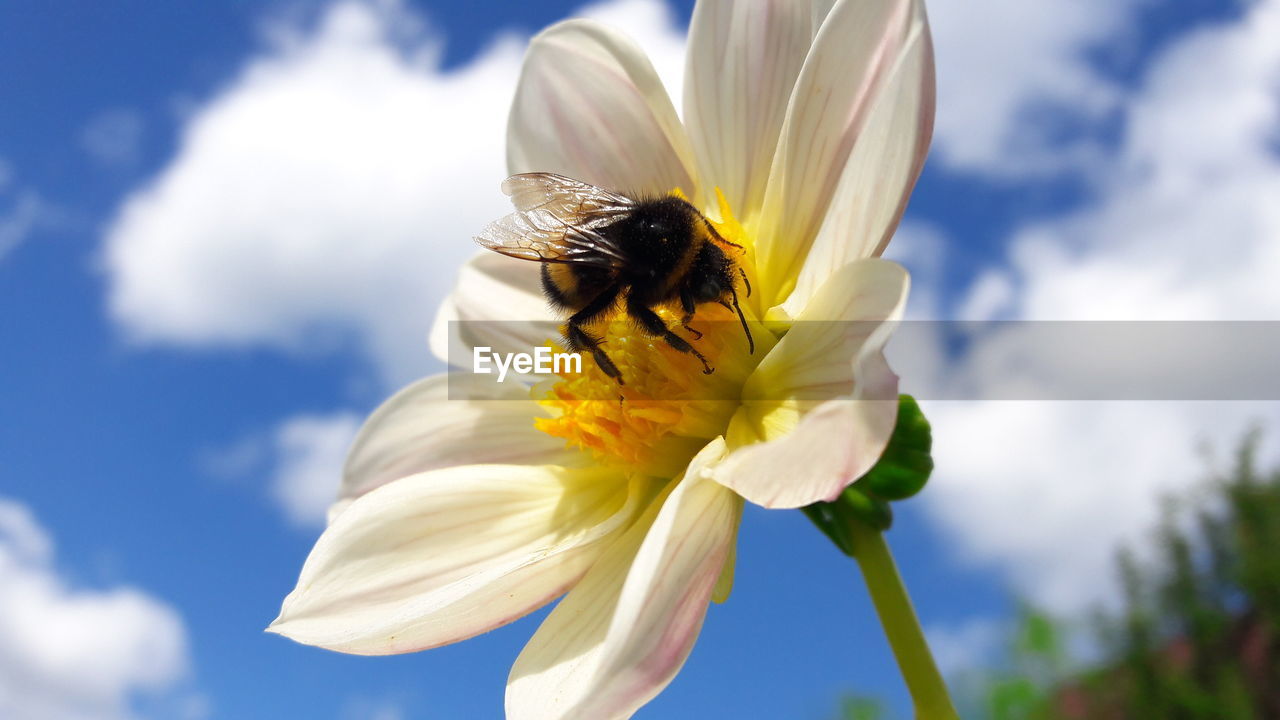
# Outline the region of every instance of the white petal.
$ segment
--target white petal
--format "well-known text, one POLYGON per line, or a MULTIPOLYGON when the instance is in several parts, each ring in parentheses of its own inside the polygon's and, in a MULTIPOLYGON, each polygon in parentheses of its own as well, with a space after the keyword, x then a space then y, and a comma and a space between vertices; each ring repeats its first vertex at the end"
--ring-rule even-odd
POLYGON ((699 164, 699 176, 705 186, 719 186, 738 218, 749 218, 759 209, 790 94, 811 42, 809 3, 805 0, 704 0, 696 4, 690 25, 684 96, 684 117, 699 164))
POLYGON ((296 589, 285 599, 280 616, 268 630, 307 644, 355 654, 389 654, 415 651, 465 639, 516 619, 550 601, 578 580, 608 545, 621 534, 652 495, 646 481, 629 482, 606 470, 545 467, 485 465, 458 467, 411 476, 383 486, 354 500, 322 534, 304 565, 296 589))
MULTIPOLYGON (((877 401, 838 399, 825 402, 803 416, 791 432, 777 440, 742 448, 730 456, 715 479, 753 503, 769 508, 798 508, 817 502, 834 500, 844 489, 870 470, 884 451, 896 421, 897 401, 886 399, 877 401)), ((892 382, 890 394, 896 393, 896 382, 892 382)))
POLYGON ((678 187, 692 199, 697 191, 689 142, 669 97, 648 58, 631 40, 619 32, 591 20, 570 20, 553 26, 532 39, 524 63, 510 117, 508 132, 508 164, 510 172, 556 172, 612 190, 633 195, 665 194, 678 187))
POLYGON ((755 401, 788 398, 808 400, 827 399, 854 392, 853 373, 857 359, 879 352, 900 320, 909 288, 909 276, 903 267, 891 261, 869 258, 847 264, 831 275, 780 341, 759 364, 744 386, 742 398, 755 401))
POLYGON ((905 307, 909 278, 900 266, 885 260, 867 259, 843 267, 818 291, 800 319, 762 362, 744 388, 744 404, 731 425, 730 438, 752 437, 766 441, 737 449, 715 469, 715 479, 753 503, 772 508, 794 508, 833 498, 875 464, 890 439, 897 412, 897 379, 884 360, 883 349, 905 307))
POLYGON ((566 449, 563 441, 534 429, 534 418, 550 416, 542 406, 530 399, 528 388, 521 385, 492 383, 467 373, 431 376, 404 388, 377 408, 363 425, 352 446, 345 464, 340 499, 352 499, 394 480, 435 469, 471 464, 565 465, 580 463, 581 454, 566 449))
POLYGON ((802 261, 819 229, 848 158, 890 71, 896 66, 910 33, 913 0, 838 0, 821 26, 793 91, 770 176, 757 233, 758 260, 763 308, 783 301, 793 287, 802 261))
POLYGON ((881 255, 900 221, 911 192, 922 169, 932 135, 935 101, 934 57, 931 40, 922 5, 917 5, 919 20, 913 23, 909 41, 858 138, 843 172, 824 221, 804 262, 795 289, 783 305, 790 316, 799 316, 810 297, 836 269, 856 259, 881 255))
POLYGON ((496 352, 527 352, 558 336, 557 320, 541 291, 539 269, 536 263, 510 258, 485 250, 470 260, 459 271, 457 285, 438 311, 430 336, 431 351, 441 360, 457 367, 470 367, 473 348, 483 346, 491 347, 496 352))
POLYGON ((657 510, 657 505, 613 546, 549 616, 521 654, 510 674, 506 702, 508 720, 611 719, 628 717, 665 687, 683 665, 699 632, 715 585, 730 553, 742 507, 739 497, 705 478, 705 466, 718 460, 725 448, 719 438, 696 457, 687 473, 657 510))
POLYGON ((811 31, 815 37, 822 24, 830 13, 832 8, 837 0, 810 0, 811 20, 811 31))

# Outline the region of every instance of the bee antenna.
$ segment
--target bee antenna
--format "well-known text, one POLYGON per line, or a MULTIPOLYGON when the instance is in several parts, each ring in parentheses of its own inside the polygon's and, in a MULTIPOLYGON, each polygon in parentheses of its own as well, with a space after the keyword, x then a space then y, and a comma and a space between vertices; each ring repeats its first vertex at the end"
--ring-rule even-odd
POLYGON ((733 309, 736 311, 749 344, 749 354, 754 354, 754 341, 747 322, 740 306, 736 289, 731 286, 730 289, 732 300, 733 309))

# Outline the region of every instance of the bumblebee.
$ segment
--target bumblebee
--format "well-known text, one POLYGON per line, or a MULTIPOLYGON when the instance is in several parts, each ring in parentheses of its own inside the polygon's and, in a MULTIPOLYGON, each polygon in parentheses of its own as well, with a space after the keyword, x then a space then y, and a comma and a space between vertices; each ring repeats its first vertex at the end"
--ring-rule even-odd
POLYGON ((601 339, 587 330, 592 323, 606 317, 620 307, 643 332, 701 360, 706 375, 715 371, 701 352, 667 325, 654 308, 678 304, 684 313, 679 324, 697 340, 703 335, 688 325, 699 305, 713 301, 737 313, 752 353, 755 346, 739 302, 736 284, 740 278, 748 297, 751 289, 745 274, 727 253, 742 247, 724 239, 695 207, 676 194, 653 198, 633 198, 550 172, 511 175, 502 185, 503 192, 511 198, 516 211, 488 225, 475 239, 479 245, 507 256, 541 263, 542 286, 551 305, 568 316, 562 335, 570 351, 590 353, 601 370, 623 385, 621 373, 602 347, 601 339))

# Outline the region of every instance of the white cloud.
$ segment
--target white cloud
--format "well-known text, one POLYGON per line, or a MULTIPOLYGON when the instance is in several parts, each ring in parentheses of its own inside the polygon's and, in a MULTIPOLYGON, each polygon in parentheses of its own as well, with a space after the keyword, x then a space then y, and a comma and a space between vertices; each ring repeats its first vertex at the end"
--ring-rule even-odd
POLYGON ((196 455, 196 464, 210 477, 256 493, 265 486, 267 498, 295 528, 310 532, 325 524, 328 509, 337 497, 347 452, 362 422, 362 416, 353 411, 340 411, 324 414, 298 414, 282 420, 268 430, 245 435, 223 446, 207 448, 196 455))
MULTIPOLYGON (((521 60, 523 38, 501 38, 462 68, 440 70, 435 36, 423 31, 397 5, 344 2, 331 6, 313 32, 277 26, 271 48, 250 62, 225 89, 193 112, 184 129, 178 153, 152 181, 126 199, 108 233, 104 255, 111 316, 138 341, 207 347, 259 345, 295 348, 322 335, 353 338, 389 382, 403 382, 427 369, 426 334, 435 311, 461 262, 476 250, 470 237, 489 220, 509 210, 497 187, 504 175, 505 118, 521 60)), ((660 53, 659 68, 676 81, 682 38, 665 12, 645 0, 626 0, 590 8, 589 13, 620 24, 660 53)))
POLYGON ((1118 88, 1092 65, 1089 52, 1123 38, 1141 0, 937 0, 928 4, 936 44, 939 88, 935 156, 955 168, 1002 174, 1052 171, 1089 159, 1097 151, 1088 141, 1068 138, 1064 148, 1059 130, 1071 122, 1096 120, 1115 110, 1122 96, 1118 88))
POLYGON ((426 357, 425 338, 431 316, 456 266, 472 252, 471 233, 501 209, 502 141, 506 107, 519 56, 515 42, 501 42, 469 66, 449 75, 437 71, 428 38, 407 50, 398 49, 389 30, 396 18, 369 5, 346 3, 330 10, 313 36, 292 35, 282 30, 272 51, 250 63, 228 88, 196 112, 185 128, 179 153, 150 185, 128 198, 107 239, 106 260, 111 282, 110 308, 114 318, 139 339, 191 345, 294 345, 318 331, 338 329, 356 334, 388 375, 399 380, 420 373, 426 357))
POLYGON ((999 319, 1006 311, 1013 299, 1014 289, 1006 274, 992 272, 980 276, 974 284, 958 314, 959 319, 981 321, 999 319))
POLYGON ((75 588, 55 571, 53 541, 24 505, 0 497, 0 631, 0 716, 12 720, 112 720, 136 717, 134 701, 155 702, 155 696, 174 693, 188 674, 187 642, 183 621, 171 607, 138 589, 125 587, 97 590, 75 588))
POLYGON ((39 229, 45 230, 66 227, 72 219, 65 209, 47 200, 42 193, 29 185, 19 183, 14 169, 4 158, 0 158, 0 262, 39 229))
POLYGON ((1273 42, 1280 30, 1280 2, 1255 2, 1240 22, 1198 30, 1167 50, 1152 67, 1140 95, 1132 101, 1121 157, 1108 171, 1099 204, 1070 217, 1031 227, 1015 240, 1015 271, 1026 288, 1024 315, 1037 318, 1266 319, 1280 318, 1280 242, 1280 161, 1275 140, 1280 129, 1280 45, 1273 42))
MULTIPOLYGON (((1280 0, 1253 3, 1240 20, 1190 32, 1153 59, 1141 88, 1125 101, 1126 121, 1118 158, 1095 168, 1102 183, 1097 201, 1068 216, 1033 224, 1013 236, 1011 267, 990 273, 972 289, 968 308, 1006 306, 1014 317, 1033 319, 1276 319, 1280 314, 1280 204, 1280 162, 1274 145, 1280 118, 1280 0)), ((1206 473, 1202 446, 1228 453, 1255 419, 1280 420, 1276 403, 1151 402, 1147 403, 928 403, 935 428, 939 475, 926 495, 926 505, 967 558, 1007 569, 1019 590, 1050 608, 1071 611, 1108 595, 1114 586, 1113 554, 1119 543, 1140 540, 1155 518, 1160 494, 1189 487, 1206 473)), ((966 366, 951 372, 981 391, 1008 381, 1005 371, 1021 351, 999 336, 973 350, 966 366)), ((1208 340, 1145 370, 1147 374, 1165 373, 1217 355, 1221 373, 1238 361, 1261 363, 1260 357, 1234 358, 1232 348, 1217 347, 1208 340)))
POLYGON ((343 705, 339 714, 339 720, 403 720, 407 715, 399 703, 383 699, 379 700, 357 697, 349 700, 343 705))
POLYGON ((941 673, 951 681, 979 670, 990 667, 992 661, 1007 643, 1012 628, 1007 621, 983 617, 978 617, 953 625, 930 626, 926 631, 929 646, 941 673))
POLYGON ((1017 590, 1045 608, 1068 613, 1082 610, 1091 603, 1115 597, 1114 554, 1122 543, 1144 545, 1158 513, 1161 495, 1191 486, 1208 472, 1201 449, 1208 445, 1225 454, 1241 440, 1253 417, 1266 407, 1212 403, 982 402, 971 403, 933 402, 924 405, 934 426, 937 477, 926 494, 926 507, 955 542, 952 546, 964 559, 1005 569, 1017 590))
POLYGON ((267 439, 259 435, 247 435, 227 445, 203 449, 198 455, 197 464, 201 471, 215 479, 226 481, 233 481, 246 478, 258 471, 265 465, 270 453, 270 448, 267 439))
POLYGON ((81 132, 79 140, 82 148, 96 161, 105 166, 127 166, 136 163, 139 159, 144 124, 142 116, 138 111, 125 108, 114 108, 101 112, 90 119, 81 132))
POLYGON ((900 225, 886 251, 884 257, 904 265, 913 278, 908 300, 907 317, 913 320, 938 320, 942 301, 938 295, 942 280, 943 264, 947 249, 947 236, 940 228, 919 221, 908 219, 900 225))
POLYGON ((323 525, 328 508, 336 499, 346 453, 360 426, 361 419, 351 412, 324 416, 304 415, 291 418, 280 424, 275 433, 276 466, 271 485, 272 495, 291 522, 304 527, 323 525))
POLYGON ((0 262, 32 233, 31 232, 46 218, 46 207, 40 196, 32 190, 22 190, 7 208, 0 208, 0 262))

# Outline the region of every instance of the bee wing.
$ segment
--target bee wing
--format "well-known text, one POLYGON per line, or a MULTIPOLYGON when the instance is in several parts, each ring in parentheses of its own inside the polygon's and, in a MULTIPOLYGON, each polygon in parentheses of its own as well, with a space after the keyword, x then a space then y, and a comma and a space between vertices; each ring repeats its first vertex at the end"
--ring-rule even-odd
POLYGON ((615 242, 601 233, 600 229, 614 222, 633 209, 635 202, 625 196, 573 179, 550 173, 525 173, 511 176, 503 182, 502 189, 512 200, 516 211, 488 225, 475 239, 482 247, 513 257, 535 261, 578 263, 612 268, 622 265, 625 256, 615 242))

